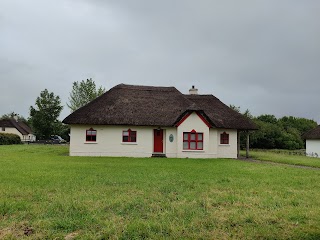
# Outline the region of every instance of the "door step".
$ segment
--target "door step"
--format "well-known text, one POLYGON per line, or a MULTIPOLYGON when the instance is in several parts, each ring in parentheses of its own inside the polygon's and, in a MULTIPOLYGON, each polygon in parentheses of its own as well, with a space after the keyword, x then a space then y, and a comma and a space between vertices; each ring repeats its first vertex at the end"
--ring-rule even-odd
POLYGON ((165 158, 166 158, 166 154, 162 153, 154 153, 153 152, 152 157, 165 158))

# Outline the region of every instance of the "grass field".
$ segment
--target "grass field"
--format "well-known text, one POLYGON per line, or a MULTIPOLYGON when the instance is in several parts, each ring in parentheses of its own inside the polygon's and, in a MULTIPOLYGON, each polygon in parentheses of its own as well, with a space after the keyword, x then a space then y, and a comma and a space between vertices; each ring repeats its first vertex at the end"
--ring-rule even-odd
POLYGON ((320 170, 304 169, 287 166, 263 164, 224 159, 167 159, 145 158, 69 157, 67 146, 38 146, 21 145, 17 146, 0 146, 0 239, 141 239, 320 239, 320 170))
MULTIPOLYGON (((297 153, 302 154, 299 152, 284 150, 252 150, 254 151, 250 151, 250 157, 260 160, 273 162, 296 165, 314 167, 320 168, 320 158, 315 158, 298 155, 294 154, 297 153)), ((244 156, 245 154, 243 151, 242 155, 244 156)))

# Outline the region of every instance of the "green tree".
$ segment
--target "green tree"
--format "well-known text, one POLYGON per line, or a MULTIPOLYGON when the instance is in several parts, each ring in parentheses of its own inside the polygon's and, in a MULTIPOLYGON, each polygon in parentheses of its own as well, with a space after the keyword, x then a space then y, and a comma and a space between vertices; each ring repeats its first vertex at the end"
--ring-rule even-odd
POLYGON ((35 107, 30 106, 30 116, 29 121, 33 128, 34 132, 38 139, 46 139, 50 138, 50 135, 55 134, 58 127, 61 123, 58 118, 63 108, 61 104, 60 98, 59 96, 55 96, 53 92, 49 93, 47 89, 41 92, 39 98, 38 96, 35 103, 35 107))
POLYGON ((81 82, 73 82, 72 91, 70 92, 69 103, 67 103, 67 105, 71 110, 71 112, 73 112, 101 95, 105 92, 105 87, 104 89, 101 85, 98 89, 95 83, 91 78, 86 80, 82 80, 81 82))
POLYGON ((235 111, 239 113, 241 113, 241 111, 240 106, 236 106, 232 104, 230 104, 229 107, 235 111))
POLYGON ((279 123, 286 129, 290 128, 294 128, 298 130, 300 134, 300 135, 306 132, 311 129, 315 128, 317 126, 317 122, 316 122, 313 120, 302 118, 295 117, 291 116, 285 116, 279 119, 279 123))
POLYGON ((265 115, 261 115, 257 117, 258 120, 269 123, 276 124, 277 124, 277 120, 278 121, 276 117, 274 115, 264 114, 265 115))

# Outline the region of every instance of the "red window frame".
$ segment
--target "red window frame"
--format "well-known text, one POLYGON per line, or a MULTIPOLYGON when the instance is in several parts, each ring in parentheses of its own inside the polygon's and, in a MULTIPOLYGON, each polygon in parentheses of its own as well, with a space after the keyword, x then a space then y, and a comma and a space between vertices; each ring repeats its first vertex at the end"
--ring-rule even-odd
POLYGON ((86 141, 89 142, 96 142, 97 132, 97 131, 92 128, 91 128, 87 130, 86 131, 86 141))
POLYGON ((183 132, 183 149, 186 150, 203 150, 203 133, 199 133, 194 130, 190 131, 192 132, 183 132))
POLYGON ((122 133, 122 142, 136 142, 137 140, 137 131, 133 131, 130 129, 126 130, 125 129, 122 133))
POLYGON ((225 132, 224 132, 220 134, 220 144, 229 144, 229 134, 225 132))

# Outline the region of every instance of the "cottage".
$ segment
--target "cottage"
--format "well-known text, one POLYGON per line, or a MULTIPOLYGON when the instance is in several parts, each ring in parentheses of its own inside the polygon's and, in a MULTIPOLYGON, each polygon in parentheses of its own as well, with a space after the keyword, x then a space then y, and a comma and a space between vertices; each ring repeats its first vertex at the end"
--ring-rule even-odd
POLYGON ((306 155, 309 156, 316 157, 320 157, 320 125, 313 129, 312 129, 304 134, 303 133, 303 137, 306 141, 306 155))
POLYGON ((257 129, 254 123, 230 108, 212 95, 198 95, 197 90, 193 86, 188 95, 183 94, 173 87, 140 86, 120 84, 112 88, 104 94, 71 114, 62 121, 71 127, 70 156, 120 156, 139 157, 162 156, 184 158, 236 158, 238 153, 239 132, 257 129))
POLYGON ((18 135, 21 139, 21 141, 25 142, 34 141, 36 140, 36 136, 32 134, 32 131, 30 127, 25 123, 21 121, 18 121, 17 117, 12 119, 6 119, 0 120, 0 133, 9 133, 18 135))

